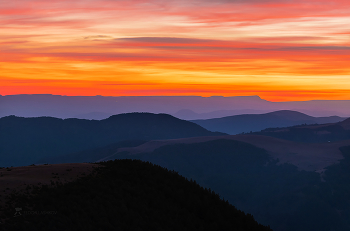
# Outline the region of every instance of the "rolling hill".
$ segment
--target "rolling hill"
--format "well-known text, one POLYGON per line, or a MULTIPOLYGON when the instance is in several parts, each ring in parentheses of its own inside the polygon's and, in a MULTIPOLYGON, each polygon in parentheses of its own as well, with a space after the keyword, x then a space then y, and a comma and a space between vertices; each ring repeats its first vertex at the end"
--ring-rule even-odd
POLYGON ((181 119, 188 120, 203 120, 207 119, 218 118, 236 115, 247 114, 260 114, 269 112, 269 110, 257 110, 251 109, 231 110, 222 110, 214 111, 203 113, 197 113, 189 109, 182 109, 177 112, 172 114, 174 116, 181 119))
MULTIPOLYGON (((262 136, 252 134, 254 135, 238 135, 209 137, 199 137, 179 139, 151 141, 146 142, 138 146, 121 148, 114 150, 104 158, 100 159, 100 161, 113 159, 118 158, 118 154, 125 152, 132 156, 143 153, 151 153, 160 148, 166 146, 181 144, 189 144, 202 143, 221 139, 228 140, 238 141, 250 144, 256 147, 266 150, 273 159, 278 159, 280 164, 288 163, 294 165, 300 170, 320 172, 323 172, 325 168, 340 162, 338 161, 344 158, 339 149, 341 147, 350 145, 350 140, 346 140, 337 142, 315 143, 311 144, 291 141, 276 138, 267 136, 262 136)), ((52 162, 56 164, 60 162, 52 162)))
MULTIPOLYGON (((213 133, 191 122, 178 119, 172 116, 164 114, 140 113, 129 113, 116 115, 103 120, 63 119, 48 117, 26 118, 11 116, 0 118, 0 166, 14 166, 29 165, 35 163, 42 158, 62 155, 89 149, 101 147, 121 141, 126 140, 138 140, 169 139, 189 137, 208 136, 222 135, 222 133, 213 133)), ((127 145, 134 145, 129 143, 127 145)))
POLYGON ((340 122, 346 118, 336 116, 326 117, 314 117, 295 111, 283 110, 281 111, 277 111, 264 114, 247 114, 218 118, 203 120, 190 120, 193 122, 211 131, 217 131, 222 132, 233 135, 235 134, 253 132, 259 131, 267 128, 280 127, 287 127, 296 125, 307 124, 320 124, 340 122))
POLYGON ((134 155, 142 153, 150 153, 161 147, 178 144, 188 144, 201 143, 220 139, 240 141, 247 143, 266 150, 273 159, 278 159, 280 164, 287 163, 295 165, 300 170, 323 172, 326 167, 338 163, 343 157, 339 149, 341 147, 350 145, 350 139, 332 142, 314 143, 298 142, 269 136, 253 134, 237 135, 211 136, 184 138, 161 140, 142 141, 138 140, 124 141, 98 148, 90 149, 68 154, 42 158, 35 164, 51 163, 49 164, 68 163, 99 162, 100 161, 113 160, 118 158, 119 154, 125 152, 134 155))
POLYGON ((295 126, 283 128, 271 128, 265 129, 259 132, 256 132, 253 134, 258 135, 269 136, 277 138, 282 139, 299 142, 308 143, 318 143, 335 142, 345 140, 350 140, 350 118, 345 120, 337 123, 324 124, 318 125, 307 125, 295 126))

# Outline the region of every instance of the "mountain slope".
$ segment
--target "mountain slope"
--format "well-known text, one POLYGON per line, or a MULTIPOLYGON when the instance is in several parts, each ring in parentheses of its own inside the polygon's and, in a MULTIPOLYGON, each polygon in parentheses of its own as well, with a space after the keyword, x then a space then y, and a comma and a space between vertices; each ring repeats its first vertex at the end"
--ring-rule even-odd
POLYGON ((18 194, 9 201, 13 208, 7 208, 5 223, 2 230, 114 230, 213 230, 271 231, 271 229, 258 224, 251 215, 241 212, 210 190, 205 190, 193 181, 189 181, 175 172, 168 171, 161 167, 139 161, 123 160, 101 163, 104 167, 100 168, 93 174, 63 185, 59 185, 55 188, 42 187, 35 195, 31 197, 24 194, 18 194), (20 216, 14 217, 14 208, 22 208, 20 216), (47 211, 43 214, 30 213, 34 211, 47 211))
POLYGON ((163 139, 170 139, 188 137, 222 135, 219 133, 213 133, 191 122, 178 119, 172 116, 164 114, 138 113, 131 113, 112 116, 104 120, 60 119, 49 117, 25 118, 12 116, 0 118, 0 166, 16 166, 32 164, 45 157, 50 157, 67 154, 93 148, 102 147, 123 140, 140 140, 163 139))
POLYGON ((251 109, 231 110, 221 110, 203 113, 197 113, 191 110, 187 109, 182 109, 177 112, 172 114, 174 116, 181 119, 188 120, 203 120, 207 119, 218 118, 236 115, 247 114, 260 114, 268 112, 272 110, 257 110, 251 109))
POLYGON ((350 148, 340 148, 344 158, 337 163, 327 167, 322 173, 298 170, 297 166, 287 163, 283 164, 274 158, 265 150, 243 142, 222 139, 198 143, 182 144, 176 144, 164 146, 147 153, 138 153, 131 154, 126 151, 120 153, 116 158, 130 158, 148 161, 179 172, 183 176, 194 179, 205 187, 210 187, 238 208, 252 214, 258 222, 270 225, 274 231, 307 231, 312 230, 327 231, 331 230, 346 231, 350 229, 350 196, 348 192, 350 185, 349 179, 350 175, 349 168, 350 148))
POLYGON ((275 138, 273 137, 250 134, 248 135, 235 135, 211 137, 200 137, 180 139, 156 141, 149 141, 139 146, 120 148, 111 153, 107 158, 101 160, 108 160, 117 158, 120 153, 125 152, 130 153, 130 155, 145 153, 151 153, 160 148, 165 146, 181 144, 189 144, 202 143, 221 139, 228 140, 239 141, 250 144, 259 148, 265 149, 272 158, 278 159, 280 164, 288 163, 296 166, 300 170, 323 172, 326 167, 338 163, 343 157, 339 149, 341 147, 350 145, 350 140, 336 142, 316 143, 311 144, 307 143, 296 142, 275 138))
POLYGON ((350 184, 349 161, 349 155, 345 153, 342 147, 350 145, 350 140, 337 142, 315 143, 300 143, 267 136, 249 135, 232 135, 230 136, 200 137, 166 140, 149 141, 138 146, 126 148, 116 147, 92 150, 91 152, 82 152, 78 156, 84 156, 100 158, 106 156, 102 160, 127 158, 139 159, 157 164, 180 173, 186 177, 194 179, 205 187, 210 187, 241 210, 252 213, 259 222, 271 225, 274 231, 315 230, 329 231, 327 230, 347 231, 350 227, 350 204, 346 204, 350 199, 347 188, 350 184))
POLYGON ((316 125, 305 125, 289 127, 281 128, 270 128, 262 130, 263 131, 252 133, 258 135, 269 136, 277 138, 282 139, 299 142, 308 143, 323 143, 350 140, 350 118, 341 122, 335 123, 316 125))
POLYGON ((350 118, 347 119, 339 123, 338 124, 344 128, 346 130, 350 130, 350 118))
POLYGON ((50 157, 45 157, 39 160, 34 164, 43 164, 48 163, 52 164, 71 163, 88 163, 86 162, 92 163, 102 159, 108 158, 110 156, 115 154, 119 149, 124 148, 129 148, 136 147, 143 144, 148 141, 136 140, 127 140, 125 141, 121 141, 102 147, 90 149, 85 150, 58 156, 50 157))
POLYGON ((97 162, 116 159, 121 153, 125 152, 133 155, 143 153, 150 153, 161 147, 166 146, 180 144, 189 144, 202 143, 219 139, 239 141, 247 143, 266 150, 271 157, 279 160, 279 164, 287 163, 295 165, 299 170, 323 172, 326 167, 338 163, 343 157, 339 149, 340 147, 350 145, 350 139, 335 142, 315 143, 310 143, 290 141, 269 136, 259 135, 254 134, 236 135, 214 136, 197 137, 163 140, 139 141, 135 140, 118 142, 104 147, 86 150, 74 153, 41 159, 35 164, 50 163, 48 164, 68 163, 72 162, 76 163, 91 162, 97 162))
POLYGON ((232 116, 227 117, 204 120, 190 120, 193 122, 211 131, 218 131, 230 134, 238 134, 243 132, 246 133, 252 131, 254 132, 273 127, 285 127, 303 124, 315 124, 332 123, 341 121, 345 119, 340 117, 335 116, 329 117, 313 117, 299 112, 293 111, 284 110, 262 114, 248 114, 232 116))

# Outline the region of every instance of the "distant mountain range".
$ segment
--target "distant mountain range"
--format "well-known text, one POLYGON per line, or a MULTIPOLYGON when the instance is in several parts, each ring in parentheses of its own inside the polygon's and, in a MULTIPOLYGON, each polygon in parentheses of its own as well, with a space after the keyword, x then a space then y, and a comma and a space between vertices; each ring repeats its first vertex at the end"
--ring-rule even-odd
POLYGON ((245 114, 261 114, 267 111, 265 110, 243 109, 241 110, 221 110, 204 113, 197 113, 191 110, 187 109, 183 109, 173 114, 172 115, 178 118, 186 120, 204 120, 208 119, 225 117, 230 116, 245 114))
POLYGON ((23 117, 34 117, 47 116, 59 118, 68 118, 95 119, 99 120, 107 118, 112 115, 123 113, 138 112, 163 113, 170 114, 182 119, 191 120, 216 118, 241 114, 259 114, 282 110, 289 110, 298 111, 313 116, 320 117, 331 116, 350 117, 350 100, 318 100, 306 101, 284 102, 272 102, 262 99, 258 96, 242 96, 228 97, 214 96, 210 97, 190 96, 127 96, 115 97, 93 96, 71 96, 49 95, 14 95, 0 96, 0 117, 12 115, 23 117))
POLYGON ((211 131, 217 131, 226 133, 231 134, 235 134, 253 132, 259 131, 268 128, 283 127, 287 127, 296 125, 307 124, 319 124, 334 123, 342 121, 346 119, 341 117, 336 116, 324 117, 313 117, 299 112, 286 110, 278 111, 263 114, 245 114, 233 116, 229 116, 221 118, 217 118, 204 120, 190 120, 193 122, 211 131))
MULTIPOLYGON (((282 163, 291 163, 299 167, 304 170, 313 171, 321 171, 328 166, 336 163, 343 157, 339 151, 339 147, 350 145, 350 119, 345 120, 337 123, 331 123, 319 125, 299 125, 290 127, 276 128, 269 128, 259 132, 246 133, 245 135, 234 135, 228 136, 221 133, 212 133, 216 136, 206 136, 186 138, 179 137, 175 139, 159 140, 132 140, 120 141, 100 148, 90 149, 55 156, 45 156, 34 163, 51 163, 92 162, 116 159, 119 153, 125 151, 134 154, 148 152, 153 152, 154 150, 163 146, 184 143, 197 143, 220 139, 226 139, 242 141, 251 144, 269 151, 274 158, 278 158, 282 163), (316 160, 314 155, 309 155, 312 153, 318 153, 316 160), (324 143, 322 144, 311 144, 309 143, 324 143), (288 153, 294 153, 290 156, 288 153)), ((297 121, 304 121, 311 117, 300 113, 282 111, 268 114, 284 115, 286 119, 288 116, 297 115, 289 119, 289 123, 293 118, 297 121)), ((315 118, 326 121, 333 118, 315 118)))
MULTIPOLYGON (((61 119, 49 117, 26 118, 11 116, 0 118, 0 166, 14 166, 27 165, 35 163, 41 158, 62 155, 93 148, 101 147, 124 140, 143 140, 166 139, 172 139, 188 137, 224 135, 221 133, 217 133, 211 132, 191 122, 179 119, 169 115, 163 114, 141 113, 129 113, 112 116, 105 120, 61 119)), ((135 145, 132 143, 126 143, 123 145, 135 145)))

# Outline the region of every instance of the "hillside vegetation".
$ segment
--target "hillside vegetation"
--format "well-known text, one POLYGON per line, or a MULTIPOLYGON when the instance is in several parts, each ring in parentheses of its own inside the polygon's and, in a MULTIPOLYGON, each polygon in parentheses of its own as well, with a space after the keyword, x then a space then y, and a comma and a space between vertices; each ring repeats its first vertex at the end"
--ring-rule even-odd
POLYGON ((341 148, 344 158, 339 163, 328 167, 320 174, 316 172, 299 170, 296 166, 288 163, 280 164, 278 160, 274 159, 264 150, 249 144, 233 140, 214 140, 209 142, 186 144, 179 144, 163 146, 150 153, 143 153, 130 155, 122 152, 117 158, 132 158, 151 162, 176 171, 183 176, 194 179, 204 187, 210 187, 238 208, 253 215, 259 223, 271 226, 274 231, 307 231, 311 230, 326 231, 332 230, 343 231, 350 230, 350 175, 349 148, 341 148))
POLYGON ((189 181, 177 173, 152 164, 134 160, 118 160, 101 163, 102 167, 90 175, 69 183, 52 188, 42 187, 32 194, 19 194, 13 193, 10 202, 13 208, 21 208, 21 215, 14 217, 15 209, 6 212, 7 218, 2 230, 8 231, 13 230, 85 230, 177 230, 206 230, 210 231, 221 230, 258 231, 270 231, 271 229, 258 224, 251 215, 238 210, 227 202, 223 200, 211 190, 203 189, 194 181, 189 181))

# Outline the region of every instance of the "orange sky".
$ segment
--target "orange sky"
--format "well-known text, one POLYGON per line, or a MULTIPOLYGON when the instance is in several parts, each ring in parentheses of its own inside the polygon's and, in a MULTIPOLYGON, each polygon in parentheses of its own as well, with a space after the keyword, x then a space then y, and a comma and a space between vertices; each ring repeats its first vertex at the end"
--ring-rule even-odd
POLYGON ((135 0, 78 0, 74 1, 62 0, 28 0, 0 1, 0 95, 25 94, 93 95, 117 96, 138 95, 198 95, 202 96, 221 95, 225 96, 246 95, 258 95, 262 98, 273 101, 324 99, 350 99, 350 2, 343 0, 328 1, 322 0, 220 0, 216 1, 202 0, 153 0, 149 1, 135 0))

